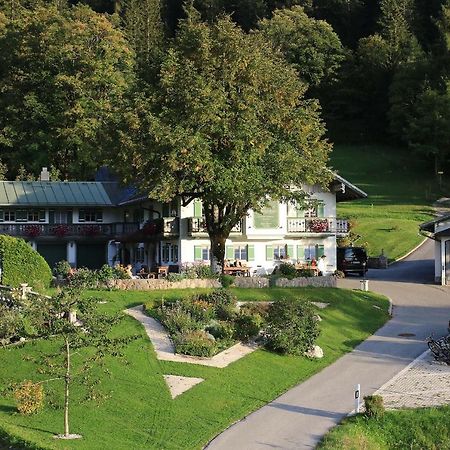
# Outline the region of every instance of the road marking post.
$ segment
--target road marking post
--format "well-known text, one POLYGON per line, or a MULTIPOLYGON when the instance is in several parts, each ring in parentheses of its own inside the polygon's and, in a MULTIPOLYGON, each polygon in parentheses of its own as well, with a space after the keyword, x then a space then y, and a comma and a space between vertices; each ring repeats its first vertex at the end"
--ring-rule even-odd
POLYGON ((357 384, 355 387, 354 397, 355 401, 355 412, 357 415, 360 411, 360 384, 357 384))

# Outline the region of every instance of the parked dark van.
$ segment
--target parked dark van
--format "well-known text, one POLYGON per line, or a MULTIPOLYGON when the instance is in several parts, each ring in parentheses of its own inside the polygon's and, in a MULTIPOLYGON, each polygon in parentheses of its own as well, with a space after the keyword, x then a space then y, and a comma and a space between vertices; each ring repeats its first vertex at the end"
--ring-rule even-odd
POLYGON ((364 276, 367 271, 367 259, 368 261, 367 253, 365 249, 361 247, 345 247, 339 248, 338 246, 337 251, 337 269, 341 271, 346 275, 350 273, 355 273, 364 276))

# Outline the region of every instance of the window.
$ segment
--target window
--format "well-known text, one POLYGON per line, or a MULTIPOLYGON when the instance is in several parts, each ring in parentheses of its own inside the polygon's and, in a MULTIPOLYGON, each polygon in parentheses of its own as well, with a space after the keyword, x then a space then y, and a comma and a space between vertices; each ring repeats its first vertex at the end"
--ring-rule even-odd
POLYGON ((27 221, 32 222, 44 222, 45 220, 45 211, 43 210, 29 210, 27 214, 27 221))
POLYGON ((164 263, 177 263, 179 259, 178 256, 178 244, 170 243, 162 243, 161 246, 161 261, 164 263))
POLYGON ((237 260, 247 260, 248 257, 247 252, 247 246, 245 245, 241 246, 235 246, 234 249, 234 259, 237 260))
POLYGON ((139 263, 143 263, 144 261, 144 247, 140 246, 139 247, 135 247, 134 256, 134 258, 135 262, 139 263))
POLYGON ((28 215, 26 210, 17 210, 16 213, 16 221, 19 222, 26 222, 27 220, 28 215))
POLYGON ((304 211, 304 217, 309 218, 324 217, 324 203, 322 202, 318 202, 317 204, 313 205, 304 211))
POLYGON ((177 217, 178 215, 178 202, 176 198, 169 203, 164 203, 163 206, 163 217, 177 217))
POLYGON ((79 222, 102 222, 103 220, 103 215, 101 210, 95 209, 80 209, 79 212, 79 222))
POLYGON ((324 245, 320 244, 308 244, 304 246, 298 246, 297 249, 297 259, 302 260, 306 261, 315 259, 316 260, 321 257, 324 253, 324 245))
POLYGON ((197 261, 209 261, 210 259, 210 247, 208 246, 194 246, 194 260, 197 261))
POLYGON ((273 253, 274 259, 282 259, 286 258, 287 252, 286 245, 274 245, 273 248, 273 253))
POLYGON ((7 221, 15 221, 16 219, 16 215, 14 210, 5 210, 4 216, 4 220, 7 221))

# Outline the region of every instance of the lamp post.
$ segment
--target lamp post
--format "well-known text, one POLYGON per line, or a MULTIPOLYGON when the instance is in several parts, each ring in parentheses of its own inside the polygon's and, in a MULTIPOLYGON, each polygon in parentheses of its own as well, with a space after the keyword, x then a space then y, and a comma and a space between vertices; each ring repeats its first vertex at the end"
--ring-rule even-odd
POLYGON ((442 171, 438 171, 437 174, 439 178, 439 187, 441 191, 442 189, 442 175, 445 173, 442 171))

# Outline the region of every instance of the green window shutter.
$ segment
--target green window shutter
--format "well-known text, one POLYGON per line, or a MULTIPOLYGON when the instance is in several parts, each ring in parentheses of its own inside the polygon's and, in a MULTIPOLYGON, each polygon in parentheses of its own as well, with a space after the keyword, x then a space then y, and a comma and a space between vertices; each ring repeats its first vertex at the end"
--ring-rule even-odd
POLYGON ((226 246, 226 259, 234 259, 234 250, 233 246, 226 246))
POLYGON ((319 258, 324 255, 324 245, 320 244, 321 245, 316 245, 316 258, 319 258))
POLYGON ((286 247, 287 252, 286 252, 288 257, 291 259, 294 257, 294 246, 292 245, 287 245, 287 249, 286 247))
POLYGON ((194 259, 195 261, 199 261, 202 260, 202 250, 201 246, 194 246, 194 259))
POLYGON ((266 245, 266 260, 269 261, 273 260, 274 258, 274 251, 273 246, 269 245, 266 245))
POLYGON ((202 217, 202 204, 200 200, 194 200, 194 217, 202 217))
POLYGON ((305 259, 305 249, 303 245, 297 245, 297 254, 296 256, 298 260, 302 260, 305 259))
POLYGON ((247 248, 247 260, 249 261, 253 261, 255 260, 254 251, 254 245, 248 245, 247 248))
POLYGON ((317 205, 317 216, 320 217, 324 217, 324 203, 322 202, 317 205))
POLYGON ((169 211, 170 205, 171 204, 165 203, 164 202, 162 209, 162 216, 165 217, 169 217, 170 215, 169 211))

